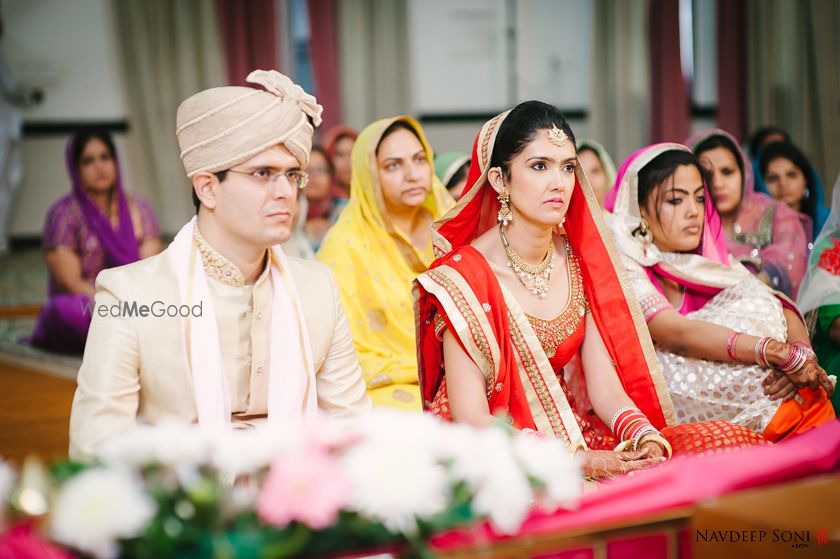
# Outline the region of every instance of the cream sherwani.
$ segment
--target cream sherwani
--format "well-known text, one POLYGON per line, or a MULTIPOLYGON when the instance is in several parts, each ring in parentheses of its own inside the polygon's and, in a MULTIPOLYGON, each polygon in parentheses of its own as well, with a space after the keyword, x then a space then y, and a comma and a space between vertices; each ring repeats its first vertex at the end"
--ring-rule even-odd
MULTIPOLYGON (((178 284, 167 250, 158 255, 132 264, 101 272, 97 278, 94 313, 81 366, 70 419, 70 456, 75 457, 89 456, 101 442, 128 429, 138 421, 153 422, 167 415, 193 422, 198 420, 185 354, 180 318, 157 315, 170 304, 181 305, 178 284), (149 305, 149 316, 125 316, 124 304, 149 305), (112 305, 122 305, 120 312, 112 312, 112 305)), ((252 424, 264 422, 267 412, 269 342, 273 291, 268 264, 254 285, 246 285, 239 270, 204 241, 196 227, 194 239, 203 262, 218 323, 223 366, 230 395, 233 423, 252 424)), ((311 341, 319 409, 333 415, 348 415, 371 408, 348 325, 333 278, 325 265, 289 257, 290 272, 295 281, 311 341)))

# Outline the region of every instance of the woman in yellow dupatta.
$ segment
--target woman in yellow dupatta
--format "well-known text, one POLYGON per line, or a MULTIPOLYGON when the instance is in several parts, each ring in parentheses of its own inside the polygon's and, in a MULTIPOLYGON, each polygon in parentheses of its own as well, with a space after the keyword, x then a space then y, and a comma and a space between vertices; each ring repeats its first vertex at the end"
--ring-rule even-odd
POLYGON ((433 259, 430 225, 455 203, 433 172, 433 152, 418 122, 406 115, 374 122, 362 131, 353 147, 350 201, 322 243, 317 258, 331 267, 347 314, 357 353, 369 391, 375 405, 420 411, 422 407, 418 384, 415 332, 411 286, 413 278, 426 270, 433 259))

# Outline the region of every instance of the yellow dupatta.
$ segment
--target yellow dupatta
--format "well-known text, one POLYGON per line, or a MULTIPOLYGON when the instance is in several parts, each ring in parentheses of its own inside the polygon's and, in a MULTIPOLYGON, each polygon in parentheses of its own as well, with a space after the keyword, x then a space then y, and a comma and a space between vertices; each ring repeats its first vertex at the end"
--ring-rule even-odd
POLYGON ((352 177, 349 203, 323 242, 316 257, 332 269, 349 322, 357 353, 369 393, 375 405, 421 411, 418 383, 415 333, 411 286, 415 276, 425 271, 433 260, 432 243, 421 251, 412 245, 407 236, 393 225, 386 211, 380 185, 376 152, 384 131, 395 122, 404 121, 416 131, 428 159, 432 188, 423 205, 435 221, 453 205, 454 201, 433 172, 433 152, 419 124, 410 117, 402 116, 376 121, 365 128, 356 140, 352 152, 352 177))

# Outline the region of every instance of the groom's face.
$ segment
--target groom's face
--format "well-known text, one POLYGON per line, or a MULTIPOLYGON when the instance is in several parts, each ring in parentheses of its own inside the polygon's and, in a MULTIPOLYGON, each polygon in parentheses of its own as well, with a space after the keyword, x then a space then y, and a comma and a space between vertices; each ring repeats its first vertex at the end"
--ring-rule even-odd
POLYGON ((266 247, 285 242, 291 235, 293 224, 298 211, 297 195, 298 191, 297 185, 288 176, 302 170, 299 161, 282 145, 275 145, 250 159, 231 168, 218 186, 216 207, 214 213, 221 226, 231 234, 252 244, 266 247))

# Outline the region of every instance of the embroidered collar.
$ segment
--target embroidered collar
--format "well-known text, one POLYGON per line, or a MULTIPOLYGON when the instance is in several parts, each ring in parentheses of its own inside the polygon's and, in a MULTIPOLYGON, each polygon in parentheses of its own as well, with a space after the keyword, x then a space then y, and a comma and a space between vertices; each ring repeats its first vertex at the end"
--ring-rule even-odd
MULTIPOLYGON (((245 280, 243 275, 236 265, 235 265, 213 248, 204 238, 196 225, 193 230, 194 231, 193 240, 201 256, 202 260, 207 276, 225 285, 236 287, 241 287, 245 286, 245 280)), ((270 263, 266 257, 265 262, 265 268, 260 276, 264 276, 267 269, 270 263)))

